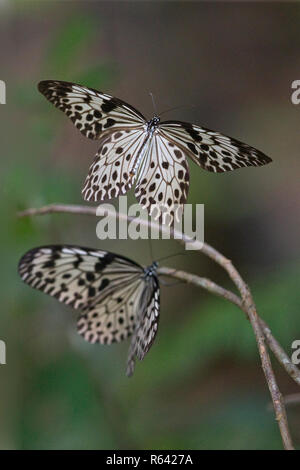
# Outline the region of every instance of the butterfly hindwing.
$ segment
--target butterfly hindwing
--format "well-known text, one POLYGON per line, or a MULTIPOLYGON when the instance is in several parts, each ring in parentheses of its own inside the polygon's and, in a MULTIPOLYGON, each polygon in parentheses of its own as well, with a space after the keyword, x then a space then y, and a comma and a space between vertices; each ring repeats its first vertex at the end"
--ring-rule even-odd
POLYGON ((157 216, 162 213, 162 219, 163 223, 172 224, 174 218, 180 209, 183 209, 183 205, 186 201, 188 193, 189 183, 189 172, 188 163, 184 153, 179 147, 159 133, 154 135, 149 145, 141 166, 135 191, 137 199, 143 207, 148 209, 151 215, 153 209, 157 208, 157 216))
POLYGON ((130 376, 134 373, 135 361, 136 359, 143 360, 153 343, 157 332, 159 319, 160 307, 160 290, 158 281, 156 277, 152 277, 147 281, 151 286, 144 290, 140 300, 139 312, 137 320, 137 324, 132 338, 127 361, 127 375, 130 376))
POLYGON ((129 131, 125 129, 113 132, 107 136, 102 138, 101 145, 91 166, 82 191, 85 200, 92 201, 101 201, 113 198, 125 193, 131 188, 134 183, 136 174, 134 170, 135 165, 143 146, 143 137, 144 131, 138 130, 133 130, 129 131))
POLYGON ((91 88, 86 87, 73 83, 61 81, 47 80, 39 83, 38 88, 41 93, 55 106, 66 114, 72 121, 82 134, 91 139, 97 139, 117 128, 133 128, 140 127, 145 123, 145 119, 140 112, 128 104, 119 99, 91 88))
POLYGON ((78 319, 77 326, 79 334, 86 340, 92 343, 110 344, 115 342, 119 342, 130 336, 133 332, 136 326, 136 314, 140 295, 143 288, 143 283, 139 277, 134 280, 132 279, 128 282, 121 282, 97 299, 94 305, 90 305, 78 319))
POLYGON ((250 146, 230 137, 224 135, 220 133, 191 124, 178 121, 166 121, 161 123, 159 127, 162 133, 172 142, 180 146, 190 157, 195 163, 207 171, 216 172, 224 172, 248 166, 259 166, 264 165, 272 161, 270 158, 260 151, 250 146))

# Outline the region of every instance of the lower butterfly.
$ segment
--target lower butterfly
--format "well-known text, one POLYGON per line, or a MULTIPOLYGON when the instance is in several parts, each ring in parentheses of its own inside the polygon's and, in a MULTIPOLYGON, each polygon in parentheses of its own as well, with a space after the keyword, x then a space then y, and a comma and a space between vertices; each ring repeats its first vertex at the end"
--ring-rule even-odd
POLYGON ((148 120, 132 106, 119 99, 91 88, 64 81, 45 80, 38 84, 39 91, 55 106, 66 114, 83 135, 91 139, 98 140, 100 146, 91 166, 82 191, 84 199, 88 201, 102 201, 111 199, 125 193, 135 185, 135 194, 139 202, 151 214, 156 213, 156 218, 163 214, 169 225, 174 221, 175 211, 182 212, 183 206, 187 199, 189 186, 189 169, 187 157, 203 169, 212 172, 225 172, 248 166, 260 166, 272 162, 270 158, 260 151, 235 139, 197 125, 179 121, 161 121, 159 116, 155 115, 152 119, 148 120))
POLYGON ((127 375, 131 376, 134 371, 136 358, 142 360, 152 345, 157 332, 160 308, 160 292, 157 271, 157 262, 145 268, 125 257, 105 251, 68 245, 36 247, 26 253, 19 262, 18 271, 23 281, 32 287, 42 291, 56 298, 61 302, 66 304, 81 312, 77 321, 78 332, 86 340, 93 343, 109 344, 122 341, 132 335, 127 364, 127 375))

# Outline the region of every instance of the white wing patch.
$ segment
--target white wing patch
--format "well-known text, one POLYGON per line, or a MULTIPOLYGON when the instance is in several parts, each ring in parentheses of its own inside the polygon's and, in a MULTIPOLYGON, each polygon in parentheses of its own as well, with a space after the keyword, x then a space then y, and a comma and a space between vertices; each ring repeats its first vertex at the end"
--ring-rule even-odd
POLYGON ((143 208, 147 208, 150 214, 155 214, 155 218, 162 217, 162 222, 171 225, 178 211, 183 210, 183 205, 187 199, 189 183, 189 173, 188 164, 183 151, 176 145, 168 139, 159 133, 155 133, 150 142, 142 162, 135 191, 136 196, 143 208))
POLYGON ((136 174, 134 170, 137 160, 143 148, 144 143, 143 135, 147 135, 144 130, 118 130, 103 138, 101 145, 91 166, 82 191, 84 199, 88 201, 101 201, 115 197, 125 193, 131 188, 134 182, 136 174))
POLYGON ((260 151, 254 148, 237 140, 217 132, 206 129, 192 124, 176 121, 167 121, 160 124, 159 127, 164 136, 175 144, 179 145, 190 157, 193 161, 204 169, 213 172, 224 172, 229 171, 243 167, 264 165, 272 161, 271 159, 260 151))

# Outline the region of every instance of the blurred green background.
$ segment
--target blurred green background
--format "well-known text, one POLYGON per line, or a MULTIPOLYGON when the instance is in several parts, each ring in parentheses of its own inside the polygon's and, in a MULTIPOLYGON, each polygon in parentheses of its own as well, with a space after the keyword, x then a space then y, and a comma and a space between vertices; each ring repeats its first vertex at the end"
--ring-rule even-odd
MULTIPOLYGON (((190 107, 170 112, 165 118, 189 121, 226 133, 260 149, 274 159, 271 165, 223 174, 210 174, 190 163, 191 183, 188 203, 205 203, 205 240, 231 258, 251 287, 260 313, 290 355, 293 340, 300 338, 299 291, 299 178, 300 108, 291 103, 291 82, 300 78, 300 4, 153 2, 38 2, 9 0, 0 2, 1 78, 7 85, 7 105, 1 105, 1 295, 0 338, 7 344, 7 365, 0 365, 0 449, 281 449, 279 432, 272 413, 268 408, 270 397, 263 375, 251 326, 237 308, 192 286, 162 287, 161 321, 156 343, 130 380, 125 377, 125 366, 128 344, 104 346, 86 344, 76 333, 75 312, 23 284, 16 273, 17 261, 25 251, 35 246, 50 243, 68 243, 107 249, 130 257, 144 265, 150 262, 148 241, 100 241, 95 237, 96 219, 85 216, 58 215, 21 219, 15 215, 19 210, 51 203, 82 203, 80 191, 89 166, 97 149, 97 143, 84 138, 67 119, 38 93, 36 86, 41 79, 59 79, 85 84, 119 97, 135 106, 148 117, 154 115, 149 90, 154 94, 160 111, 183 104, 190 107)), ((233 288, 224 273, 201 254, 168 259, 166 264, 208 277, 228 288, 233 288)), ((294 443, 300 448, 300 408, 299 404, 287 408, 294 443)), ((286 395, 297 392, 296 385, 273 360, 282 392, 286 395)), ((182 250, 175 242, 157 241, 152 244, 156 258, 182 250)))

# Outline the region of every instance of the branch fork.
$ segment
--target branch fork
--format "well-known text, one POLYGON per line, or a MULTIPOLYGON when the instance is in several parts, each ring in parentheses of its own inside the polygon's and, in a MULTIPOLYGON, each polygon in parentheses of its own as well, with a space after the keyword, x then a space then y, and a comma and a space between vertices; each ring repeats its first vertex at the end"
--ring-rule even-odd
MULTIPOLYGON (((256 339, 262 367, 272 400, 276 420, 278 424, 284 448, 287 450, 294 450, 294 447, 289 430, 284 400, 277 384, 266 343, 276 358, 296 384, 300 386, 300 371, 291 361, 289 357, 274 337, 269 327, 264 320, 263 321, 257 313, 256 307, 250 289, 234 266, 231 260, 227 258, 211 246, 205 243, 193 241, 194 247, 222 267, 227 273, 233 282, 239 292, 239 296, 232 292, 223 288, 207 278, 200 277, 197 275, 166 267, 159 267, 158 274, 171 277, 185 282, 193 284, 229 301, 241 309, 246 315, 251 324, 256 339)), ((56 204, 53 204, 36 209, 32 208, 28 209, 19 213, 19 217, 42 215, 53 213, 59 213, 82 214, 96 216, 96 212, 97 208, 88 206, 56 204)), ((184 244, 191 241, 182 233, 171 229, 171 233, 176 241, 184 244)), ((161 232, 161 226, 151 221, 141 219, 137 222, 150 228, 157 229, 161 232)), ((116 215, 120 219, 129 221, 131 219, 126 215, 114 212, 110 215, 116 215)))

